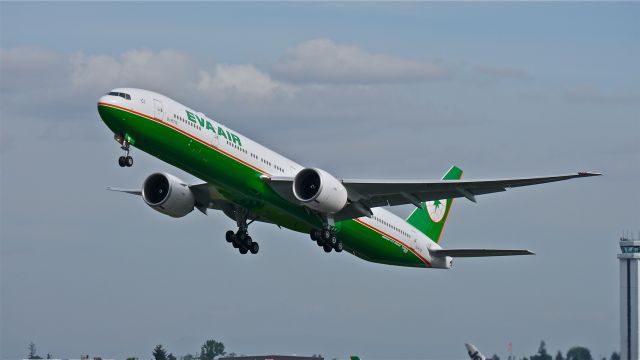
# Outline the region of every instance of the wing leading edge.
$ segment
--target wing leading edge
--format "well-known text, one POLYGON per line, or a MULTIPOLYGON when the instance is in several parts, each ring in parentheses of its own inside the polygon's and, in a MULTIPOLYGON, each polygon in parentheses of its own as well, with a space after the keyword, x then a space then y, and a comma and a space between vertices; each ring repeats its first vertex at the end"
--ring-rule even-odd
MULTIPOLYGON (((347 190, 349 202, 346 207, 335 215, 335 221, 357 218, 370 215, 370 209, 374 207, 404 205, 409 203, 421 208, 420 203, 430 201, 463 197, 475 202, 476 196, 480 195, 505 191, 510 188, 534 185, 585 177, 598 176, 602 174, 589 172, 580 172, 573 174, 540 177, 480 180, 446 180, 428 181, 386 180, 357 180, 345 179, 341 181, 347 190)), ((288 201, 297 202, 292 190, 293 177, 262 177, 274 190, 288 201)))

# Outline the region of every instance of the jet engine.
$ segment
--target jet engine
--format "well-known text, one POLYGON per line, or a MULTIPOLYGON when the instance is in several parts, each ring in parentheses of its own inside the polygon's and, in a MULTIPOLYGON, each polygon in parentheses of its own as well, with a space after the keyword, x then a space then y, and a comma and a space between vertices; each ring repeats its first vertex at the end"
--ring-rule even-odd
POLYGON ((293 192, 296 198, 306 206, 319 212, 332 214, 341 210, 347 204, 347 191, 343 184, 337 179, 325 171, 315 168, 305 168, 296 175, 293 182, 293 192))
POLYGON ((166 173, 154 173, 146 178, 142 187, 142 197, 146 204, 157 211, 175 218, 183 217, 189 213, 194 209, 195 201, 192 191, 186 183, 173 175, 166 173))

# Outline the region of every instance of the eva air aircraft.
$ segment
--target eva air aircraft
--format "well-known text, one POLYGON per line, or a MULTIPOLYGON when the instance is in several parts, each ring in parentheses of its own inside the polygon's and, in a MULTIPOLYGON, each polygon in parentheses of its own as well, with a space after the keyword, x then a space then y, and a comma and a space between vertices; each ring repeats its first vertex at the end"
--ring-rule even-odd
POLYGON ((248 226, 256 220, 308 234, 326 253, 345 251, 368 261, 406 267, 451 268, 453 257, 473 257, 533 254, 528 250, 443 249, 438 243, 454 198, 463 197, 474 202, 477 195, 504 191, 508 188, 538 184, 597 175, 585 172, 559 176, 488 180, 461 180, 462 170, 454 166, 438 181, 359 180, 339 179, 326 171, 301 165, 255 142, 200 112, 155 92, 130 88, 117 88, 99 99, 98 112, 126 153, 118 159, 121 167, 132 167, 131 145, 200 178, 202 182, 190 184, 168 173, 153 173, 145 179, 140 190, 109 189, 142 196, 145 203, 158 212, 177 218, 185 216, 196 209, 206 214, 208 209, 220 210, 237 222, 237 231, 227 231, 225 239, 243 254, 259 252, 259 245, 248 235, 248 226), (412 204, 417 208, 404 220, 382 207, 412 204))

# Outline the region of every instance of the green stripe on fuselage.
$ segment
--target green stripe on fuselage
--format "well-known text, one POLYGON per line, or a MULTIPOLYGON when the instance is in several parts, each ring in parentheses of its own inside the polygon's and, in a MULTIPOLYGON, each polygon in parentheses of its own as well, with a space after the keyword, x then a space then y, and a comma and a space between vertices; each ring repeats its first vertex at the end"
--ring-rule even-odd
MULTIPOLYGON (((225 154, 190 137, 166 125, 128 111, 100 104, 98 110, 101 117, 107 126, 115 133, 127 134, 134 139, 136 147, 213 185, 228 200, 245 207, 261 218, 298 232, 309 233, 311 229, 321 227, 322 223, 320 218, 306 211, 303 207, 285 200, 272 190, 260 177, 262 173, 225 154)), ((354 220, 348 220, 336 223, 337 235, 343 241, 344 249, 359 257, 369 261, 393 265, 416 267, 425 267, 425 263, 414 254, 395 242, 375 231, 366 227, 354 220)))

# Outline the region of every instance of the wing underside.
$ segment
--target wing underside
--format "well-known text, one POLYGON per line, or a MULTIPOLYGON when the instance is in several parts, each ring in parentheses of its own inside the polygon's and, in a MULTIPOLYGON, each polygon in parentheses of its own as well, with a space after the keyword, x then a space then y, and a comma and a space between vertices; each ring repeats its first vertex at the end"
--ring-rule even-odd
MULTIPOLYGON (((420 207, 423 202, 464 197, 475 203, 477 195, 501 192, 511 188, 548 183, 584 177, 597 176, 602 174, 586 172, 580 172, 574 174, 540 177, 484 180, 452 180, 418 181, 376 180, 340 180, 348 192, 348 205, 334 216, 337 221, 372 215, 370 209, 375 207, 411 204, 420 207)), ((294 177, 262 177, 272 189, 284 198, 292 202, 298 202, 292 191, 294 177)))
POLYGON ((518 249, 441 249, 437 250, 431 250, 430 253, 435 256, 465 257, 485 257, 506 256, 529 255, 535 255, 534 253, 528 250, 518 249))

